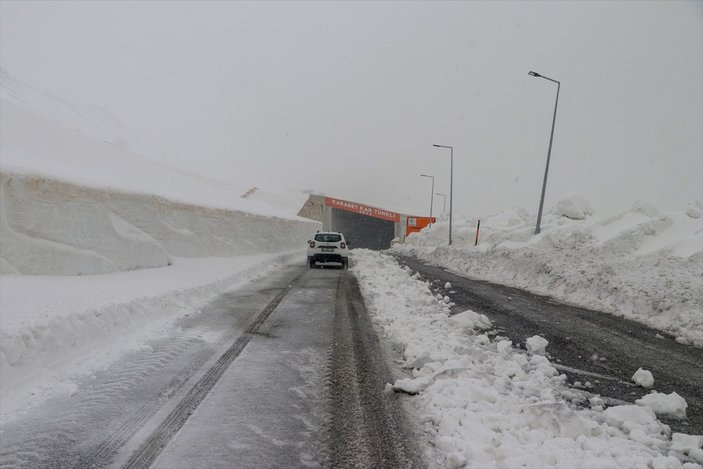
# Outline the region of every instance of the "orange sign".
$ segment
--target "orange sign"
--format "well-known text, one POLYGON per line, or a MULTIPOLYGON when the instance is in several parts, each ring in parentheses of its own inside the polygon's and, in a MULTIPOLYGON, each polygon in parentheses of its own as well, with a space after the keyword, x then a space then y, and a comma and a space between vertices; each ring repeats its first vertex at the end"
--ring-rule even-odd
POLYGON ((329 197, 325 197, 325 202, 326 206, 342 210, 360 214, 375 218, 396 222, 400 222, 400 214, 393 212, 365 205, 329 197))
POLYGON ((431 217, 414 217, 408 216, 407 219, 406 236, 412 233, 418 232, 430 224, 436 222, 436 217, 429 218, 431 217))

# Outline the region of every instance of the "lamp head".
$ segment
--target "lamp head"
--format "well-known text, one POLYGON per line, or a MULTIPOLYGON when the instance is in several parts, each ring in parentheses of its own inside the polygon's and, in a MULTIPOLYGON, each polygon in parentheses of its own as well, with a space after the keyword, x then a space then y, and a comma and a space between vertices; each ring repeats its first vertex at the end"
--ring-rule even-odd
POLYGON ((528 75, 536 77, 541 77, 541 75, 540 74, 533 71, 530 71, 529 70, 528 75))

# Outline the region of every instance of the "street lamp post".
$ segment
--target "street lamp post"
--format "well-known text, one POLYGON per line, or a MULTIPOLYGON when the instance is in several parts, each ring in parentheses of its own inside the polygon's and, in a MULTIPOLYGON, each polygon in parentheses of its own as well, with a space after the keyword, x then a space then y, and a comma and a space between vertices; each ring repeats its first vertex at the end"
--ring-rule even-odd
POLYGON ((547 157, 542 189, 535 232, 535 234, 539 234, 543 209, 546 187, 549 166, 554 132, 557 109, 560 87, 560 82, 542 75, 533 71, 528 72, 530 76, 542 78, 555 83, 558 85, 557 89, 554 112, 547 157))
POLYGON ((434 176, 422 174, 419 176, 424 177, 431 178, 432 182, 431 189, 431 194, 430 215, 430 219, 429 223, 431 227, 432 223, 433 203, 434 180, 434 176))
POLYGON ((452 217, 453 213, 452 209, 453 199, 453 147, 443 145, 433 144, 433 147, 446 148, 450 149, 450 192, 449 196, 450 200, 449 223, 449 240, 448 244, 451 245, 452 243, 452 217))
POLYGON ((441 196, 444 198, 443 201, 443 213, 447 212, 446 211, 446 205, 447 195, 439 193, 437 193, 434 195, 441 196))

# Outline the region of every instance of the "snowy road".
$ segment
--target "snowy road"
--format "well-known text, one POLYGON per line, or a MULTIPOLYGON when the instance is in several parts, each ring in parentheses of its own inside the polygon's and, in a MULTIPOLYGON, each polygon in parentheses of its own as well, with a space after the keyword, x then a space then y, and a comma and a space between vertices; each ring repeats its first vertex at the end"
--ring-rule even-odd
POLYGON ((71 396, 54 398, 2 428, 1 438, 0 467, 158 467, 162 468, 223 467, 412 467, 417 460, 401 429, 406 428, 397 396, 383 394, 384 384, 392 381, 353 277, 345 270, 292 267, 277 273, 265 281, 222 295, 200 313, 179 321, 169 336, 153 341, 143 350, 125 357, 110 368, 80 380, 71 396))
POLYGON ((453 311, 458 312, 470 309, 488 316, 496 327, 496 333, 524 346, 526 338, 539 334, 549 341, 547 351, 553 364, 569 377, 569 382, 584 390, 617 400, 632 402, 650 391, 637 386, 631 379, 635 371, 641 367, 652 372, 655 378, 654 389, 667 393, 676 392, 688 402, 687 420, 660 418, 675 431, 701 435, 703 429, 703 349, 677 343, 671 337, 638 323, 611 315, 557 303, 549 298, 531 294, 521 290, 466 278, 437 267, 427 265, 413 258, 397 256, 399 261, 419 273, 434 285, 433 290, 443 295, 448 294, 454 304, 453 311), (451 292, 447 292, 443 287, 447 281, 451 283, 451 292))

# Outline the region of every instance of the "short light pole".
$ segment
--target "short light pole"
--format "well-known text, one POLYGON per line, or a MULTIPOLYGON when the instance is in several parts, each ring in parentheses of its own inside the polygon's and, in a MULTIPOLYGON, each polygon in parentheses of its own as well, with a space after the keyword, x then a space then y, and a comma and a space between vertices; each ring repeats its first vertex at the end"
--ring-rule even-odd
POLYGON ((539 234, 541 230, 540 228, 543 209, 546 187, 549 166, 554 132, 557 109, 560 87, 560 82, 542 75, 531 70, 528 75, 535 77, 543 78, 557 84, 557 89, 553 120, 552 124, 547 158, 543 182, 536 226, 535 234, 539 234))
POLYGON ((434 176, 422 174, 419 176, 424 177, 431 178, 432 182, 431 187, 431 193, 430 214, 429 219, 430 217, 429 224, 431 227, 432 223, 433 203, 434 180, 434 176))
POLYGON ((443 213, 447 212, 446 211, 446 205, 447 195, 439 193, 437 193, 434 195, 441 196, 444 198, 443 201, 443 213))
POLYGON ((453 147, 444 145, 433 144, 433 147, 446 148, 450 149, 450 192, 449 197, 450 201, 449 220, 449 240, 448 244, 451 245, 452 243, 452 215, 453 193, 453 147))

